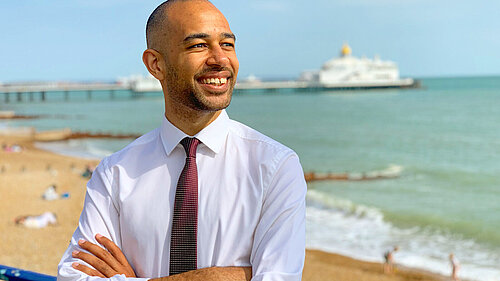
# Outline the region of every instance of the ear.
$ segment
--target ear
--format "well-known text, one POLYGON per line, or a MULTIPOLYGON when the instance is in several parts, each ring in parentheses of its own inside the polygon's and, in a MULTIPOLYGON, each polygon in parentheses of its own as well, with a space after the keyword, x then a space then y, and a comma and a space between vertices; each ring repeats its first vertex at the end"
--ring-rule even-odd
POLYGON ((150 73, 157 79, 161 81, 165 79, 165 64, 163 56, 157 51, 153 49, 148 49, 146 50, 145 50, 142 57, 143 61, 143 62, 150 73))

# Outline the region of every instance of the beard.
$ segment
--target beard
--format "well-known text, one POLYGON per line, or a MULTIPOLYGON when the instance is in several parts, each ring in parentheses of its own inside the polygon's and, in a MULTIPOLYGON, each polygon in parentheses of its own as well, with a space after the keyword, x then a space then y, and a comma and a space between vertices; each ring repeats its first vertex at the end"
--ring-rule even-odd
POLYGON ((234 72, 230 69, 221 67, 219 68, 213 68, 205 69, 199 73, 191 80, 180 78, 177 71, 172 66, 167 66, 166 85, 168 94, 172 100, 196 111, 211 112, 219 111, 228 107, 230 103, 235 83, 234 72), (227 91, 220 93, 211 92, 207 94, 201 89, 197 87, 196 77, 199 77, 208 72, 215 71, 224 71, 222 70, 231 72, 231 79, 228 80, 229 86, 227 91))

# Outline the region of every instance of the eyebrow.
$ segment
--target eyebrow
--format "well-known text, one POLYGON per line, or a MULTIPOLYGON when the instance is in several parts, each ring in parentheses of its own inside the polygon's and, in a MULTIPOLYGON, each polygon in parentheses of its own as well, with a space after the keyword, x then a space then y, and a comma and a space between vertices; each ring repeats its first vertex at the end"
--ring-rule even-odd
MULTIPOLYGON (((187 42, 192 40, 195 39, 205 39, 210 37, 210 35, 206 33, 193 33, 195 34, 191 34, 184 38, 183 42, 187 42)), ((232 33, 223 33, 222 32, 221 37, 225 39, 227 38, 232 39, 236 41, 236 36, 232 33)))
POLYGON ((232 33, 223 33, 222 36, 222 38, 227 39, 227 38, 232 39, 235 41, 236 41, 236 36, 232 33))

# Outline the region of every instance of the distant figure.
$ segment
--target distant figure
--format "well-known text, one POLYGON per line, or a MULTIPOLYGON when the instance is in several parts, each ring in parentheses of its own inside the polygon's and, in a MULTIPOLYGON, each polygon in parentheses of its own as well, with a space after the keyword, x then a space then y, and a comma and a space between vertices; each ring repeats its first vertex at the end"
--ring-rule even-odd
POLYGON ((5 152, 11 152, 18 153, 23 151, 21 150, 23 150, 21 146, 17 144, 9 145, 5 144, 2 144, 2 150, 5 152))
POLYGON ((28 228, 44 228, 48 226, 49 225, 56 225, 57 223, 57 217, 54 213, 50 212, 46 212, 38 216, 20 216, 16 218, 15 217, 15 222, 17 225, 21 225, 28 228))
POLYGON ((92 174, 94 170, 91 166, 87 164, 85 170, 82 174, 82 177, 87 178, 91 178, 92 174))
POLYGON ((5 152, 12 152, 12 148, 8 145, 7 144, 3 144, 2 146, 2 150, 5 152))
POLYGON ((45 200, 50 201, 54 200, 59 199, 59 195, 56 190, 56 188, 57 188, 55 184, 53 184, 46 189, 42 195, 42 198, 45 200))
POLYGON ((384 273, 386 274, 390 274, 394 273, 394 262, 393 257, 394 253, 398 251, 400 247, 396 246, 393 249, 385 252, 384 255, 385 262, 384 263, 384 273))
POLYGON ((451 274, 452 280, 457 281, 459 281, 460 280, 458 276, 458 272, 460 268, 460 264, 458 260, 454 255, 453 253, 450 253, 449 257, 450 263, 452 267, 452 272, 451 274))
POLYGON ((71 163, 70 166, 71 171, 74 172, 75 172, 76 167, 75 163, 71 163))
POLYGON ((17 153, 22 152, 22 150, 21 146, 17 144, 13 144, 11 147, 11 151, 17 153))

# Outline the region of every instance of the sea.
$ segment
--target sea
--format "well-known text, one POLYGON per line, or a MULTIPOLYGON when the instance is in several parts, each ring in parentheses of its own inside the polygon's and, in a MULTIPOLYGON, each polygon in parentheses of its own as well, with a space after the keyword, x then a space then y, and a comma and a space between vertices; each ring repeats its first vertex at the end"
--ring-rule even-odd
MULTIPOLYGON (((347 173, 368 174, 395 166, 403 171, 397 178, 362 181, 325 181, 309 183, 307 197, 307 247, 345 255, 367 261, 383 261, 383 253, 397 245, 400 249, 395 255, 395 261, 401 265, 449 275, 451 268, 448 257, 453 252, 462 265, 458 276, 472 280, 500 280, 500 77, 421 78, 422 87, 417 89, 391 89, 360 91, 348 91, 296 92, 283 90, 270 92, 263 91, 235 93, 231 105, 227 110, 231 118, 242 122, 287 145, 297 152, 305 171, 320 173, 347 173)), ((0 127, 20 127, 33 126, 40 130, 67 128, 82 132, 126 134, 142 134, 159 126, 164 112, 163 99, 160 93, 148 93, 138 97, 126 91, 114 93, 114 99, 106 92, 94 92, 90 101, 84 92, 72 92, 67 102, 62 93, 47 93, 47 100, 17 101, 11 97, 9 104, 0 99, 0 110, 12 110, 21 115, 40 115, 40 119, 1 121, 0 127)), ((88 139, 38 144, 39 147, 59 153, 88 158, 102 158, 127 145, 132 140, 88 139)))

